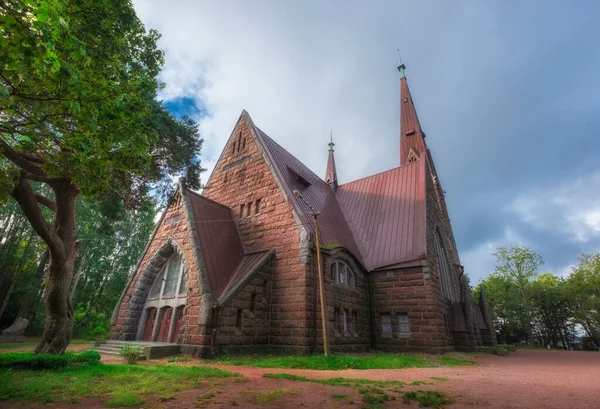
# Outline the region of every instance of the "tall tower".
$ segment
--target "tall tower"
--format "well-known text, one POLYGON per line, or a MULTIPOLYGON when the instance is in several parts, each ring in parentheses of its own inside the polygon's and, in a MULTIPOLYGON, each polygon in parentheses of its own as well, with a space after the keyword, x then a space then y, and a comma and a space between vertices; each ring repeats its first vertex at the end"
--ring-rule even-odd
POLYGON ((420 159, 423 154, 427 152, 427 147, 424 139, 425 135, 422 130, 420 125, 410 92, 405 74, 405 65, 399 60, 398 70, 400 74, 400 164, 403 165, 420 159))
POLYGON ((334 191, 338 186, 337 174, 336 169, 334 155, 334 151, 333 147, 335 146, 332 139, 332 132, 330 132, 330 143, 328 143, 329 149, 329 154, 326 172, 325 180, 334 191))

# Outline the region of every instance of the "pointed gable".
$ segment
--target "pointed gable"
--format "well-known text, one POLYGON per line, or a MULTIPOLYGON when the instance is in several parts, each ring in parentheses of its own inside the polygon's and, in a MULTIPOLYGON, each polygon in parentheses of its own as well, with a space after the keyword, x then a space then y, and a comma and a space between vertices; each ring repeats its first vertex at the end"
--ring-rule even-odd
POLYGON ((192 214, 192 221, 198 236, 197 251, 199 251, 204 262, 214 301, 224 302, 223 296, 250 272, 273 254, 268 250, 250 253, 246 253, 231 209, 223 205, 191 191, 187 191, 185 196, 192 214))

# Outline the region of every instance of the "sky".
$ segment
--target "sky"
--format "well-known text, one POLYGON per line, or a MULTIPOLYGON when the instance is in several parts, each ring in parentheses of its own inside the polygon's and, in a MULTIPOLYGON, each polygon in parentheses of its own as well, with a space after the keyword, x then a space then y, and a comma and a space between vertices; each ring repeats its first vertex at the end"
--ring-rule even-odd
POLYGON ((255 124, 316 173, 324 177, 330 128, 336 145, 336 163, 340 184, 399 166, 399 85, 397 48, 407 68, 406 74, 416 108, 444 190, 462 263, 473 284, 495 270, 494 250, 500 246, 528 246, 545 258, 542 270, 565 276, 576 263, 581 252, 600 251, 600 24, 600 2, 594 1, 415 1, 384 0, 364 1, 223 0, 219 1, 179 0, 167 3, 156 0, 135 0, 136 11, 146 26, 162 33, 160 45, 167 55, 161 78, 167 85, 159 96, 176 115, 188 115, 198 121, 204 142, 201 161, 208 170, 202 177, 205 183, 243 108, 249 112, 255 124))

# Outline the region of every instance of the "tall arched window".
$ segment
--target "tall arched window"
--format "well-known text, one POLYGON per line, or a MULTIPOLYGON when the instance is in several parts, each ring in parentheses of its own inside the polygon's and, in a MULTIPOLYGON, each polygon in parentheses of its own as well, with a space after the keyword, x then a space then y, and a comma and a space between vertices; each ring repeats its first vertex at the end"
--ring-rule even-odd
POLYGON ((340 261, 335 261, 331 266, 331 275, 332 281, 342 284, 347 285, 353 288, 356 286, 355 274, 348 265, 340 261))
POLYGON ((160 296, 171 297, 176 295, 185 293, 186 279, 184 269, 181 258, 178 254, 174 254, 165 264, 157 276, 148 296, 148 300, 158 299, 160 296))
POLYGON ((436 230, 435 239, 435 244, 437 256, 438 266, 438 272, 443 296, 451 301, 455 301, 455 292, 453 283, 452 274, 443 243, 439 230, 436 230))

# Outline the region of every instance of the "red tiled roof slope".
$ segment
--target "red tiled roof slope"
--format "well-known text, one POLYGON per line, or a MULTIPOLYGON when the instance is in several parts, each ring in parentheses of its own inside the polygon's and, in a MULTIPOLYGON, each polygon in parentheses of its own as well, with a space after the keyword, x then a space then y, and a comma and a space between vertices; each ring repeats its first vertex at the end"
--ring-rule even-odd
POLYGON ((241 238, 231 209, 205 197, 188 190, 186 195, 193 215, 193 220, 198 236, 200 249, 206 268, 214 300, 217 300, 234 286, 242 278, 258 264, 262 262, 269 250, 249 254, 245 253, 241 238))
POLYGON ((337 190, 336 196, 357 244, 365 266, 368 271, 425 258, 425 161, 418 161, 375 175, 342 185, 337 190))

